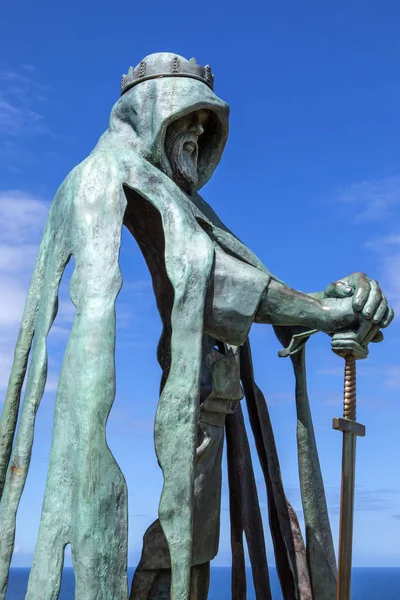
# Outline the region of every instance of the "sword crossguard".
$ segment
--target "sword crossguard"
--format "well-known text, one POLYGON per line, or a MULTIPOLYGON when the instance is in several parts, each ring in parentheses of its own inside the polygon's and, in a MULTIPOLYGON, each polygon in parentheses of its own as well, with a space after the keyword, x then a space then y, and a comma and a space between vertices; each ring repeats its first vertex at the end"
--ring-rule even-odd
POLYGON ((364 437, 366 430, 365 426, 355 421, 346 418, 334 417, 332 426, 334 430, 338 430, 344 432, 349 432, 355 435, 360 437, 364 437))

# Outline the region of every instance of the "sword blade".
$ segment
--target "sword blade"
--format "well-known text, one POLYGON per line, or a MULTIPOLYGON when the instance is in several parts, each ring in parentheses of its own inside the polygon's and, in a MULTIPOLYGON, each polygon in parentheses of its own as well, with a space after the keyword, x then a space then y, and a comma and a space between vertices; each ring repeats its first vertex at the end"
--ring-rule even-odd
POLYGON ((351 586, 352 551, 353 537, 354 503, 355 481, 356 445, 356 435, 349 431, 343 432, 342 463, 341 497, 340 520, 340 527, 338 561, 338 577, 337 600, 350 600, 351 586))
MULTIPOLYGON (((341 486, 340 519, 339 545, 338 558, 338 580, 336 600, 350 600, 351 588, 351 577, 354 511, 355 479, 356 455, 356 442, 357 436, 361 437, 365 436, 365 426, 351 419, 345 418, 333 418, 333 428, 343 432, 342 456, 342 475, 341 486)), ((355 415, 355 410, 351 416, 355 415)))

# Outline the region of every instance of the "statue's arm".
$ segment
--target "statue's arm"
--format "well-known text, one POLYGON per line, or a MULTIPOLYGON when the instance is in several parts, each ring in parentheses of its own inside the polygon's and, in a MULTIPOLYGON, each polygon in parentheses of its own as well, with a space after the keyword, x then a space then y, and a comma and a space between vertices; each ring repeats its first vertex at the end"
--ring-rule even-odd
POLYGON ((326 298, 326 292, 324 291, 320 292, 317 292, 307 293, 307 295, 313 298, 320 300, 322 300, 326 298))
MULTIPOLYGON (((294 324, 309 326, 331 333, 343 327, 352 327, 361 321, 369 321, 371 327, 376 326, 383 328, 387 327, 393 319, 394 313, 380 287, 377 282, 361 272, 357 272, 330 284, 325 291, 306 294, 296 291, 276 281, 272 281, 263 296, 257 320, 279 325, 294 324), (287 322, 293 318, 297 319, 296 323, 287 322)), ((378 331, 372 341, 379 341, 383 339, 382 333, 378 331)))
POLYGON ((359 315, 353 310, 352 298, 335 298, 315 297, 298 291, 272 279, 263 294, 255 316, 255 322, 276 325, 301 325, 313 329, 317 329, 330 333, 346 327, 355 327, 359 321, 359 315))

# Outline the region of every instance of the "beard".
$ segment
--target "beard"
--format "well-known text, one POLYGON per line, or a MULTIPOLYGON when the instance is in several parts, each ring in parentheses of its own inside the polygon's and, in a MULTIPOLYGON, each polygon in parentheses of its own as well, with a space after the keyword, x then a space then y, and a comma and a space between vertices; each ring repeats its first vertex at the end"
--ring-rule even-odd
POLYGON ((198 180, 198 174, 197 165, 198 153, 197 136, 189 133, 176 131, 172 128, 168 128, 165 143, 165 149, 172 171, 172 177, 176 184, 185 192, 191 194, 196 187, 198 180), (189 148, 186 144, 190 144, 189 148), (191 145, 194 144, 195 148, 191 145))

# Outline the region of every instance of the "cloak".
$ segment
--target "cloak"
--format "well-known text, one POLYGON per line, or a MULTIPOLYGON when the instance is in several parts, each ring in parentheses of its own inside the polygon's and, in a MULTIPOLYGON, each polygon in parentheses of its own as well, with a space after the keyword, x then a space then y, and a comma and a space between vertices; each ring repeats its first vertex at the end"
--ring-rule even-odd
MULTIPOLYGON (((165 77, 141 82, 122 96, 113 107, 108 128, 88 158, 71 171, 58 190, 51 207, 36 262, 22 320, 0 426, 0 599, 4 599, 14 542, 16 514, 29 467, 34 434, 35 416, 44 391, 47 373, 46 339, 56 315, 60 280, 71 255, 76 260, 69 290, 76 314, 63 361, 57 390, 50 461, 39 532, 26 598, 30 600, 52 600, 59 595, 65 545, 70 544, 76 579, 76 599, 127 599, 127 492, 125 480, 107 445, 105 427, 115 394, 115 302, 122 284, 119 260, 122 227, 125 223, 135 237, 148 263, 163 329, 157 353, 162 370, 161 391, 155 423, 155 446, 164 481, 158 516, 169 547, 172 573, 171 599, 188 600, 193 541, 193 491, 196 454, 201 361, 207 290, 213 275, 216 248, 269 277, 274 277, 255 255, 221 222, 212 209, 198 194, 190 198, 174 182, 164 148, 165 132, 170 123, 198 109, 208 109, 213 115, 212 124, 199 139, 199 189, 210 179, 221 157, 228 134, 228 106, 201 81, 187 77, 165 77), (21 391, 27 373, 26 387, 17 428, 21 391)), ((299 467, 306 529, 306 549, 295 513, 285 498, 267 405, 254 380, 248 336, 253 318, 250 313, 239 336, 241 377, 258 454, 266 480, 270 523, 278 570, 285 600, 301 599, 334 600, 335 561, 306 388, 304 349, 293 356, 298 414, 299 467)), ((245 598, 243 531, 246 535, 258 598, 270 598, 262 523, 242 413, 239 408, 227 421, 233 564, 233 598, 245 598)), ((287 346, 295 330, 276 327, 278 338, 287 346)))

